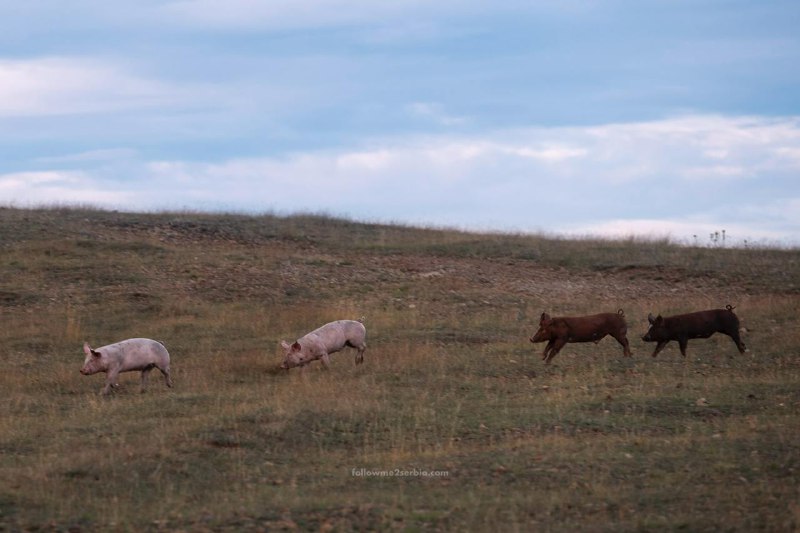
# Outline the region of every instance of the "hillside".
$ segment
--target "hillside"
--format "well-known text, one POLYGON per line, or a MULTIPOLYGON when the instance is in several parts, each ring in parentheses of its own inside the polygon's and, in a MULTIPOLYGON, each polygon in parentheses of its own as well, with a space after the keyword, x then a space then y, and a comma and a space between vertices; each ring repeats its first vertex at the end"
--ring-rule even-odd
POLYGON ((3 416, 0 422, 0 528, 157 529, 475 529, 503 522, 510 529, 595 529, 784 530, 799 527, 798 489, 800 406, 800 250, 697 248, 656 241, 568 240, 541 236, 489 234, 359 223, 320 216, 277 217, 188 213, 135 214, 81 209, 0 209, 0 296, 3 416), (172 355, 175 388, 167 389, 155 374, 145 395, 138 392, 138 373, 123 374, 111 398, 97 396, 104 377, 79 375, 84 339, 96 346, 135 336, 162 339, 172 355), (641 342, 649 312, 667 314, 720 307, 735 305, 750 352, 741 357, 727 336, 691 341, 684 361, 674 343, 652 360, 653 345, 641 342), (624 359, 615 341, 568 345, 548 367, 539 359, 543 346, 528 343, 542 313, 587 314, 624 308, 634 358, 624 359), (315 363, 305 374, 278 371, 281 339, 292 340, 329 320, 364 317, 368 333, 366 364, 355 367, 350 350, 334 355, 330 372, 315 363), (398 469, 412 474, 388 477, 361 475, 362 471, 398 469), (447 476, 423 477, 421 472, 446 472, 447 476))

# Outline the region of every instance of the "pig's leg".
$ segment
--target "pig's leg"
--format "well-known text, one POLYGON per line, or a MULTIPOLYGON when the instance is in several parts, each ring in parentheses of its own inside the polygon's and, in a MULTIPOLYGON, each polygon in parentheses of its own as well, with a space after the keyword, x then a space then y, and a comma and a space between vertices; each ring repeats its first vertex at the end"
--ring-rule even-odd
POLYGON ((652 355, 655 358, 660 351, 666 346, 669 341, 659 341, 652 355))
POLYGON ((548 359, 547 358, 548 354, 551 349, 552 349, 554 342, 554 340, 550 340, 545 347, 542 353, 542 360, 548 359))
POLYGON ((107 374, 106 383, 104 387, 101 392, 104 395, 108 395, 112 387, 118 387, 117 381, 119 373, 119 370, 110 370, 107 374))
POLYGON ((367 344, 363 343, 359 346, 356 346, 357 351, 358 350, 355 361, 357 365, 363 363, 364 361, 364 353, 366 349, 366 345, 367 344))
POLYGON ((330 368, 330 357, 328 353, 324 353, 320 358, 326 370, 330 368))
POLYGON ((742 341, 740 337, 738 329, 733 329, 729 334, 729 335, 735 343, 740 353, 744 354, 747 349, 745 345, 742 341))
POLYGON ((563 347, 567 343, 566 339, 557 339, 553 341, 553 346, 545 362, 548 364, 563 347))
POLYGON ((624 352, 624 356, 629 357, 633 356, 632 355, 629 347, 629 343, 627 339, 625 333, 618 335, 614 335, 614 338, 623 346, 624 352))
POLYGON ((140 392, 144 393, 145 392, 149 374, 152 369, 152 366, 146 368, 141 371, 141 383, 140 392))
POLYGON ((166 385, 171 388, 173 385, 169 365, 166 365, 164 368, 158 367, 161 372, 164 376, 166 385))
POLYGON ((680 338, 678 340, 681 353, 684 358, 686 357, 686 351, 688 344, 688 339, 686 338, 680 338))
POLYGON ((355 360, 356 365, 363 363, 364 357, 363 355, 366 348, 366 343, 362 341, 359 343, 348 340, 346 343, 346 345, 351 347, 357 349, 357 352, 355 360))

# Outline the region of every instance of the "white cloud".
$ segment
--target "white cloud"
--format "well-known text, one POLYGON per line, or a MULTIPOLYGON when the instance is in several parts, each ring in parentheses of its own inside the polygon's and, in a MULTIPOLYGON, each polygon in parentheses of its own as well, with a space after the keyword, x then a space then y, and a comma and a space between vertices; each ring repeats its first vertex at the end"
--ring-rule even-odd
POLYGON ((341 155, 336 158, 335 166, 343 172, 360 172, 364 171, 371 172, 378 172, 388 169, 391 164, 393 155, 391 151, 386 149, 380 150, 348 153, 341 155))
POLYGON ((724 180, 747 177, 749 173, 748 169, 742 166, 726 165, 717 165, 709 164, 701 167, 690 167, 685 169, 682 173, 683 177, 692 180, 724 180))
POLYGON ((800 147, 779 147, 774 149, 775 155, 783 159, 793 160, 800 168, 800 147))
POLYGON ((83 172, 57 171, 43 171, 41 172, 23 172, 0 175, 0 202, 7 205, 16 205, 31 206, 61 204, 87 204, 110 207, 117 207, 125 205, 135 196, 129 192, 115 191, 113 187, 83 172))
POLYGON ((734 180, 760 178, 765 170, 783 173, 800 171, 800 162, 794 156, 795 147, 800 146, 800 118, 728 117, 699 115, 643 123, 613 124, 587 128, 570 128, 556 130, 589 152, 587 157, 602 170, 596 174, 611 177, 611 172, 603 171, 606 166, 618 166, 620 180, 634 182, 647 179, 660 179, 665 176, 695 181, 710 178, 717 180, 734 180))
POLYGON ((725 235, 728 245, 757 244, 761 243, 800 246, 800 187, 786 192, 791 196, 785 198, 773 197, 760 202, 755 202, 748 198, 738 198, 735 212, 731 212, 724 207, 698 212, 689 211, 661 218, 619 218, 560 225, 553 230, 562 234, 583 237, 600 236, 618 238, 636 237, 665 238, 687 244, 711 245, 711 234, 725 235))
POLYGON ((72 159, 86 161, 85 173, 25 174, 0 176, 0 201, 15 200, 98 202, 104 196, 118 208, 122 202, 139 209, 185 208, 260 211, 324 211, 361 218, 459 226, 468 228, 525 231, 546 229, 579 234, 624 235, 669 235, 680 240, 726 228, 729 234, 751 239, 796 239, 800 232, 800 207, 786 199, 800 198, 799 164, 800 122, 796 118, 774 119, 709 117, 688 117, 648 123, 562 128, 533 128, 457 137, 447 135, 383 139, 345 149, 310 151, 271 157, 234 158, 208 163, 177 160, 141 161, 130 152, 124 166, 106 164, 100 154, 79 154, 72 159))
POLYGON ((520 147, 503 147, 502 151, 515 156, 554 163, 574 158, 586 157, 587 153, 586 149, 568 146, 546 145, 540 148, 520 147))
POLYGON ((181 108, 188 100, 195 101, 207 92, 194 87, 179 87, 137 75, 109 62, 71 57, 46 57, 23 60, 0 60, 0 117, 66 115, 160 108, 168 106, 181 108), (191 93, 191 99, 186 98, 191 93))
POLYGON ((137 155, 136 150, 125 148, 114 148, 110 149, 103 149, 91 150, 83 152, 58 156, 54 156, 42 157, 36 160, 37 163, 51 164, 56 163, 79 163, 105 161, 114 161, 130 159, 137 155))
POLYGON ((566 225, 553 229, 558 234, 580 237, 602 237, 619 238, 640 237, 658 239, 665 238, 686 244, 706 245, 710 243, 710 235, 725 232, 728 244, 739 245, 746 241, 753 243, 766 241, 773 242, 793 240, 795 245, 800 244, 792 235, 787 235, 785 231, 757 225, 730 223, 730 221, 715 221, 703 216, 692 215, 679 219, 617 219, 577 225, 566 225))
POLYGON ((426 102, 415 102, 407 106, 408 111, 414 116, 426 119, 443 126, 458 126, 468 123, 468 119, 464 117, 455 116, 447 113, 441 104, 426 102))

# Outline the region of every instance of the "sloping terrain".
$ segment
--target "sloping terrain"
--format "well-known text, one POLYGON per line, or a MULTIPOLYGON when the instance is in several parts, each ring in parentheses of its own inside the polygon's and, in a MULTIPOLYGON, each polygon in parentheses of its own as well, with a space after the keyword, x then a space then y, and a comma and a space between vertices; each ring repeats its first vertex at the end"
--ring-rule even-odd
POLYGON ((13 529, 375 529, 474 529, 502 523, 512 529, 619 530, 663 528, 769 530, 798 528, 800 393, 800 250, 687 248, 660 241, 565 240, 540 236, 488 234, 358 223, 319 216, 278 217, 181 213, 138 214, 76 209, 29 210, 1 208, 0 213, 0 354, 4 365, 0 430, 0 525, 13 529), (96 396, 104 378, 79 376, 84 340, 100 345, 137 335, 162 340, 171 352, 176 388, 168 390, 152 375, 148 392, 139 395, 137 374, 123 374, 120 388, 109 399, 96 396), (728 337, 691 341, 685 361, 674 344, 652 360, 653 345, 642 342, 648 312, 668 314, 728 305, 735 305, 751 351, 741 357, 728 337), (281 339, 294 339, 328 320, 363 317, 369 333, 365 365, 355 367, 350 351, 335 354, 330 372, 315 364, 304 374, 278 371, 281 339), (634 357, 626 360, 613 339, 586 345, 570 344, 546 367, 539 358, 543 346, 527 342, 541 314, 586 314, 624 309, 634 357))

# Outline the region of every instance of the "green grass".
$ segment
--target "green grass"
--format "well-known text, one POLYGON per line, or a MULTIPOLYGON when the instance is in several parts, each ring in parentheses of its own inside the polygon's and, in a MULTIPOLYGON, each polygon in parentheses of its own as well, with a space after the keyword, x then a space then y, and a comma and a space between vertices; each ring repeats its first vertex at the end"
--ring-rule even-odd
POLYGON ((356 223, 313 215, 290 217, 176 213, 134 214, 78 209, 30 210, 0 209, 0 358, 0 530, 160 530, 321 529, 638 531, 643 530, 792 530, 799 527, 800 327, 800 251, 684 248, 665 241, 568 240, 356 223), (138 374, 122 374, 121 387, 106 399, 97 395, 104 378, 80 376, 83 340, 98 345, 141 335, 164 341, 171 353, 175 387, 169 390, 155 373, 145 394, 138 393, 138 374), (649 312, 671 313, 728 305, 736 305, 750 352, 741 356, 727 336, 691 341, 685 361, 674 343, 652 360, 653 345, 641 342, 649 312), (625 308, 634 358, 625 360, 616 341, 569 345, 546 367, 539 358, 543 346, 527 342, 543 309, 555 314, 600 312, 625 308), (315 364, 306 373, 277 371, 280 339, 292 340, 330 319, 364 317, 368 332, 366 363, 355 367, 351 352, 335 354, 330 372, 315 364), (444 471, 439 477, 354 475, 362 471, 444 471))

